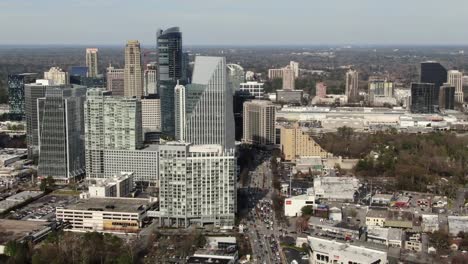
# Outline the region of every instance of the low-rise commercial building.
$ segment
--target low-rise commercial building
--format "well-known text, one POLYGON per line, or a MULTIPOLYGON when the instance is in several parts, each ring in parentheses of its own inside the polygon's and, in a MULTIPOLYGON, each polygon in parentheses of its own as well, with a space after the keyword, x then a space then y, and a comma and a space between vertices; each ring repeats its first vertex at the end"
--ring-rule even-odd
POLYGON ((403 232, 401 229, 393 228, 385 228, 377 226, 369 226, 367 229, 367 241, 370 242, 380 244, 391 247, 396 247, 401 248, 402 246, 403 232))
POLYGON ((314 178, 313 192, 317 199, 330 201, 353 202, 354 200, 354 196, 359 187, 359 180, 354 177, 322 177, 318 176, 314 178))
POLYGON ((458 233, 463 232, 468 232, 468 216, 448 216, 448 223, 449 233, 454 236, 458 235, 458 233))
POLYGON ((56 207, 56 220, 70 223, 71 227, 71 231, 86 232, 93 232, 126 233, 137 233, 142 226, 142 222, 147 216, 146 212, 152 208, 152 204, 146 199, 122 198, 92 198, 84 200, 80 200, 75 204, 71 204, 65 207, 56 207))
POLYGON ((315 196, 312 189, 309 189, 307 194, 300 195, 291 197, 285 199, 284 210, 284 212, 285 216, 292 217, 299 216, 302 214, 301 209, 305 206, 315 206, 315 196))
POLYGON ((386 210, 376 209, 372 209, 368 211, 366 217, 366 226, 372 226, 383 227, 385 224, 385 219, 386 221, 388 215, 388 211, 386 210))
POLYGON ((307 237, 311 251, 310 258, 310 264, 342 263, 364 264, 387 263, 387 253, 385 249, 376 246, 366 245, 355 243, 340 242, 311 236, 307 237))

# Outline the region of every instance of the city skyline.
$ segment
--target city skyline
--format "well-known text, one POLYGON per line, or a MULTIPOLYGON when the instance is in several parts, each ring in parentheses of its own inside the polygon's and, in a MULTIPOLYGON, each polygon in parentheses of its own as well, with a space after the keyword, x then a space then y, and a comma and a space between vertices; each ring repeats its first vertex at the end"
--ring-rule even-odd
POLYGON ((462 12, 468 8, 468 2, 457 0, 451 0, 449 4, 433 0, 427 0, 379 2, 368 0, 362 0, 359 4, 338 0, 324 2, 296 1, 294 6, 290 3, 278 3, 272 4, 264 0, 252 3, 245 0, 216 2, 205 0, 190 2, 179 0, 168 2, 155 1, 155 2, 144 1, 138 5, 117 0, 81 1, 70 1, 65 4, 56 0, 48 0, 39 2, 6 0, 0 3, 0 23, 10 25, 0 29, 2 36, 1 45, 24 44, 52 44, 117 45, 129 39, 139 39, 143 45, 154 45, 156 28, 166 28, 177 24, 185 34, 186 45, 278 45, 385 44, 392 43, 406 45, 412 44, 457 45, 468 43, 468 37, 455 29, 468 23, 468 18, 462 12), (102 27, 111 22, 116 30, 103 34, 102 27), (458 6, 450 12, 439 12, 447 6, 458 6), (432 19, 435 13, 439 14, 437 20, 432 19), (103 12, 111 7, 113 12, 103 12), (10 21, 22 20, 21 24, 10 21), (73 15, 74 19, 70 21, 69 16, 73 15), (133 23, 126 23, 129 18, 133 23))

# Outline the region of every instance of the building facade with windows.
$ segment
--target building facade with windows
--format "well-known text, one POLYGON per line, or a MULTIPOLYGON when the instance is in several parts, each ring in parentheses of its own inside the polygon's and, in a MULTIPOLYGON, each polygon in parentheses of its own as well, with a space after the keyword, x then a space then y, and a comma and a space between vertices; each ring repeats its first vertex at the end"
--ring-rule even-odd
POLYGON ((214 224, 220 226, 234 226, 236 207, 236 164, 233 150, 225 151, 221 145, 192 145, 188 143, 171 142, 159 147, 159 184, 160 188, 159 203, 160 207, 159 211, 154 212, 153 217, 158 218, 161 225, 170 226, 186 227, 192 224, 202 225, 207 224, 214 224))
POLYGON ((271 145, 275 144, 276 133, 275 132, 275 116, 276 108, 274 104, 270 101, 262 100, 255 100, 244 103, 244 107, 243 116, 244 114, 243 142, 251 144, 267 145, 271 145))
POLYGON ((14 74, 8 75, 8 84, 9 106, 9 110, 10 118, 17 120, 23 119, 25 112, 25 84, 35 83, 36 79, 38 77, 36 73, 22 73, 20 74, 14 74))
POLYGON ((125 56, 124 79, 124 97, 140 97, 144 95, 143 86, 143 74, 141 56, 141 50, 139 41, 135 40, 131 40, 127 42, 125 49, 125 56))
POLYGON ((86 87, 74 85, 73 87, 47 87, 45 91, 45 97, 37 99, 38 133, 39 152, 38 175, 46 177, 51 175, 54 179, 66 182, 76 177, 84 175, 85 171, 85 165, 84 130, 84 124, 83 107, 86 96, 86 87))

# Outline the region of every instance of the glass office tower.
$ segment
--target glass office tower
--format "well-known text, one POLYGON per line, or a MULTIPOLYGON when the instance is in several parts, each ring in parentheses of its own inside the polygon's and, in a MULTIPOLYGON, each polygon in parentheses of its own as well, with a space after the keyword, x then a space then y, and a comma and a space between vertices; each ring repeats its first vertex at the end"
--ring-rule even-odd
POLYGON ((175 136, 174 96, 174 90, 178 80, 183 85, 187 81, 183 78, 187 75, 182 73, 185 67, 182 67, 184 59, 183 60, 182 43, 182 34, 178 27, 173 27, 166 30, 158 30, 157 35, 158 65, 158 93, 160 94, 161 102, 161 125, 162 133, 171 137, 175 136))

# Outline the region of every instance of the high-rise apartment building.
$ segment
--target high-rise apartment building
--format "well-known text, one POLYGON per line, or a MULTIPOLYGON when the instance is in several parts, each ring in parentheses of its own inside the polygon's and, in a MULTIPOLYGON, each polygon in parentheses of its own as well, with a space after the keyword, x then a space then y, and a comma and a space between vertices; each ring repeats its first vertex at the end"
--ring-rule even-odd
POLYGON ((440 63, 433 61, 430 61, 426 62, 422 62, 421 64, 421 68, 420 83, 432 83, 434 84, 436 89, 438 90, 443 84, 447 82, 447 78, 448 74, 447 71, 444 66, 443 67, 440 63))
POLYGON ((299 67, 299 63, 294 61, 290 61, 290 65, 289 66, 291 70, 293 70, 294 73, 294 77, 297 78, 299 77, 299 71, 300 71, 299 67))
POLYGON ((326 83, 320 82, 316 84, 316 96, 320 98, 325 98, 327 94, 327 85, 325 84, 326 83))
POLYGON ((306 129, 299 127, 297 123, 292 126, 282 126, 280 129, 280 139, 281 149, 284 155, 284 159, 288 161, 292 161, 299 157, 306 156, 317 156, 325 158, 329 155, 311 136, 306 129))
POLYGON ((187 227, 192 224, 213 224, 221 226, 230 226, 234 224, 236 208, 236 168, 234 150, 227 151, 220 145, 192 145, 188 143, 171 142, 164 145, 159 146, 159 184, 160 188, 159 201, 160 210, 156 212, 160 225, 187 227))
POLYGON ((251 144, 266 145, 271 145, 275 144, 275 114, 276 110, 275 106, 271 101, 261 100, 255 100, 244 103, 244 109, 243 114, 244 118, 243 123, 243 142, 251 144))
POLYGON ((107 89, 108 91, 112 91, 112 95, 115 96, 124 96, 124 86, 125 70, 123 69, 117 69, 110 65, 108 66, 106 75, 107 77, 107 89))
POLYGON ((439 90, 441 89, 432 83, 411 83, 411 113, 436 113, 439 102, 439 90))
POLYGON ((192 83, 187 86, 185 90, 186 96, 186 142, 190 142, 196 144, 218 144, 227 149, 234 148, 234 121, 232 101, 233 99, 233 94, 227 86, 226 65, 224 57, 219 57, 197 56, 195 62, 192 83))
POLYGON ((283 77, 283 69, 269 69, 268 72, 268 77, 270 80, 277 79, 282 79, 283 77))
POLYGON ((144 92, 145 96, 147 96, 151 94, 157 94, 157 65, 154 63, 149 63, 151 64, 147 64, 146 69, 144 72, 144 92))
POLYGON ((455 103, 456 87, 448 82, 440 87, 439 96, 439 107, 440 109, 449 110, 449 109, 453 110, 455 106, 455 103))
POLYGON ((38 136, 39 150, 38 175, 46 177, 51 176, 57 180, 67 182, 71 179, 84 175, 85 169, 84 127, 83 108, 87 87, 74 85, 73 87, 59 87, 49 86, 45 88, 45 96, 37 99, 38 136))
POLYGON ((160 97, 156 94, 151 94, 141 99, 142 117, 142 128, 144 133, 151 132, 161 132, 161 124, 160 101, 160 97))
POLYGON ((348 98, 348 102, 357 102, 359 99, 359 73, 355 70, 349 70, 346 74, 346 88, 345 93, 348 98))
POLYGON ((57 67, 51 67, 49 71, 48 72, 44 72, 44 79, 49 80, 51 81, 51 85, 66 85, 70 83, 69 80, 69 76, 68 72, 63 71, 61 68, 57 67))
POLYGON ((244 91, 240 90, 241 91, 237 91, 234 93, 233 102, 234 115, 235 129, 235 140, 237 141, 241 141, 243 136, 243 106, 246 101, 253 100, 255 99, 255 96, 251 95, 248 91, 244 91))
POLYGON ((143 96, 143 74, 141 58, 141 54, 140 43, 136 40, 131 40, 127 42, 125 50, 125 56, 124 79, 124 97, 139 97, 143 96))
POLYGON ((9 112, 10 118, 16 120, 20 120, 24 118, 25 112, 25 84, 35 83, 37 77, 37 73, 22 73, 20 74, 14 74, 8 75, 8 85, 9 107, 9 112))
POLYGON ((142 134, 142 111, 140 99, 110 96, 110 93, 98 88, 88 89, 87 98, 84 109, 85 117, 85 126, 86 166, 87 176, 91 178, 100 178, 104 177, 104 163, 105 159, 103 154, 105 150, 136 150, 143 146, 142 134))
POLYGON ((240 84, 244 82, 245 80, 245 72, 242 66, 241 66, 237 64, 227 64, 228 84, 229 87, 232 92, 233 93, 238 90, 239 90, 240 86, 240 84))
POLYGON ((184 64, 184 56, 182 50, 182 34, 177 26, 163 30, 158 30, 157 35, 158 65, 157 73, 158 75, 158 90, 161 100, 161 128, 164 135, 175 136, 174 93, 174 88, 179 80, 181 84, 185 84, 186 80, 184 78, 187 74, 183 74, 184 64))
POLYGON ((295 90, 295 75, 294 71, 291 67, 287 67, 283 69, 283 75, 282 90, 288 91, 295 90))
POLYGON ((86 66, 88 67, 88 71, 87 76, 90 77, 94 77, 94 78, 98 76, 98 49, 96 48, 87 48, 86 51, 86 66))
POLYGON ((47 80, 40 79, 33 83, 29 84, 25 84, 25 98, 24 107, 26 123, 26 140, 28 151, 28 159, 36 159, 39 154, 38 124, 39 124, 37 112, 38 106, 38 99, 45 96, 46 87, 51 87, 64 88, 68 86, 62 85, 52 86, 51 81, 47 80))
POLYGON ((459 71, 455 70, 452 70, 448 71, 447 83, 455 87, 455 102, 458 103, 462 103, 464 102, 463 83, 463 74, 459 71))

